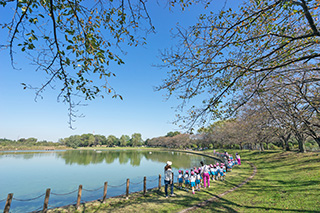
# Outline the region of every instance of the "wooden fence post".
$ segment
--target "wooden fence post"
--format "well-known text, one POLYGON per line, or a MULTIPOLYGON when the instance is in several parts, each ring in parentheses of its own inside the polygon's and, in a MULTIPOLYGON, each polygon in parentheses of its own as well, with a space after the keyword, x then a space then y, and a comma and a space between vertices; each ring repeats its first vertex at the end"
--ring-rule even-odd
POLYGON ((145 196, 146 193, 146 177, 144 177, 144 183, 143 192, 145 196))
POLYGON ((82 185, 79 185, 78 194, 77 202, 76 207, 76 209, 78 209, 80 205, 82 193, 82 185))
POLYGON ((13 196, 13 193, 9 193, 7 199, 4 210, 4 213, 9 213, 12 200, 13 196))
POLYGON ((104 189, 103 198, 103 202, 104 204, 106 200, 107 190, 108 182, 105 182, 104 185, 104 189))
POLYGON ((44 200, 43 213, 46 213, 48 209, 48 205, 50 193, 50 189, 49 187, 46 191, 45 199, 44 200))
POLYGON ((161 189, 161 174, 159 174, 159 185, 158 188, 160 192, 161 189))
POLYGON ((127 179, 126 188, 126 199, 128 199, 129 193, 129 181, 130 183, 129 179, 127 179))

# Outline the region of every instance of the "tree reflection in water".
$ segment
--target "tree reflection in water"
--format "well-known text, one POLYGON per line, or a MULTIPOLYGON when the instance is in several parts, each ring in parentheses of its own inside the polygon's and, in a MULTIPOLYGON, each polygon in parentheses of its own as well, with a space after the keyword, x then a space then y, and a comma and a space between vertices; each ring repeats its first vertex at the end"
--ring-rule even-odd
POLYGON ((159 151, 155 151, 131 150, 106 150, 102 151, 86 150, 69 150, 57 154, 58 157, 64 159, 66 164, 70 165, 74 164, 83 165, 96 164, 106 162, 104 163, 110 164, 117 161, 121 164, 127 164, 128 162, 133 166, 140 166, 141 160, 144 158, 151 161, 165 163, 169 160, 173 162, 173 168, 188 168, 196 166, 200 166, 199 162, 203 161, 206 163, 215 163, 214 160, 206 157, 178 152, 159 151))

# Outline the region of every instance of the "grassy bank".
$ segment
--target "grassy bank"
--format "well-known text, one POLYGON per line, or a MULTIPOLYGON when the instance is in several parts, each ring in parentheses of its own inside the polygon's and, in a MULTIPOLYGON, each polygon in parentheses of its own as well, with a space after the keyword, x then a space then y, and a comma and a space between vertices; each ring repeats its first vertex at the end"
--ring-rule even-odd
POLYGON ((320 212, 320 153, 311 153, 277 152, 264 152, 264 153, 245 151, 241 152, 242 158, 251 161, 256 165, 258 172, 254 178, 247 184, 235 191, 223 197, 217 202, 211 204, 202 209, 205 212, 218 211, 241 212, 320 212))
MULTIPOLYGON (((108 199, 106 203, 102 205, 99 201, 83 204, 77 212, 135 212, 139 211, 148 212, 176 212, 192 206, 228 190, 239 184, 252 174, 253 168, 248 164, 243 161, 249 161, 255 164, 258 170, 256 176, 248 183, 234 191, 211 203, 204 207, 197 209, 197 211, 204 212, 266 212, 320 212, 320 153, 309 153, 303 154, 291 152, 274 151, 261 153, 254 151, 239 151, 242 157, 243 165, 234 169, 229 173, 225 182, 217 181, 211 181, 211 188, 198 192, 194 195, 189 192, 175 188, 174 191, 177 196, 166 199, 164 195, 164 187, 161 191, 153 190, 144 196, 140 193, 131 194, 128 200, 122 197, 108 199)), ((64 209, 58 209, 50 210, 50 212, 76 212, 75 207, 71 206, 64 209)), ((232 153, 236 153, 233 149, 228 151, 232 153)))

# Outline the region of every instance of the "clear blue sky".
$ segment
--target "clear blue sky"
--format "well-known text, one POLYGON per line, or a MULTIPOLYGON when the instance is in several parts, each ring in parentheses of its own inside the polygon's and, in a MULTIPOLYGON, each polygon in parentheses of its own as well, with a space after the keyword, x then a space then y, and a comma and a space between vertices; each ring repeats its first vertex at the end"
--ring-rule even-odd
MULTIPOLYGON (((171 38, 170 29, 175 27, 177 22, 184 27, 196 23, 197 17, 200 12, 211 11, 218 12, 224 5, 224 0, 214 1, 208 9, 204 10, 203 6, 190 7, 183 12, 177 8, 171 13, 167 7, 157 5, 154 0, 148 2, 149 13, 156 28, 157 34, 150 34, 147 38, 147 45, 140 47, 134 47, 126 48, 127 53, 124 57, 125 65, 110 67, 117 77, 111 79, 110 83, 123 98, 123 102, 119 99, 113 99, 107 94, 104 99, 99 98, 92 101, 84 102, 87 106, 76 108, 86 117, 77 119, 73 124, 75 130, 70 129, 68 125, 68 107, 63 103, 57 101, 58 91, 47 89, 43 95, 43 99, 39 99, 35 102, 35 92, 31 90, 23 90, 21 83, 40 85, 46 77, 42 72, 36 72, 24 54, 15 54, 16 66, 19 70, 13 69, 10 62, 9 50, 0 50, 0 138, 14 139, 34 137, 40 140, 57 141, 61 138, 88 133, 100 134, 105 136, 112 135, 119 137, 124 134, 130 136, 134 133, 141 133, 144 139, 162 136, 171 131, 184 131, 172 123, 175 119, 175 109, 180 102, 173 97, 167 101, 165 97, 165 92, 154 92, 154 86, 158 86, 166 76, 166 69, 160 69, 151 65, 156 64, 161 64, 159 57, 159 50, 173 46, 175 41, 171 38)), ((1 20, 8 17, 8 7, 6 9, 0 8, 1 20)), ((238 3, 238 0, 228 0, 227 7, 233 6, 238 3)), ((4 31, 0 29, 1 43, 6 37, 4 31)), ((14 6, 11 2, 9 6, 14 6)))

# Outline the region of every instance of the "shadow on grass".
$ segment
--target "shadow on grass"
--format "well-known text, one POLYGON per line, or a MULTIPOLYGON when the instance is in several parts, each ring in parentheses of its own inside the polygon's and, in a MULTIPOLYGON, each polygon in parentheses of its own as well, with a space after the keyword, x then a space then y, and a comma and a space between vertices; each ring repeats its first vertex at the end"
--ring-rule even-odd
POLYGON ((200 210, 216 212, 236 212, 243 211, 245 212, 250 210, 267 211, 274 210, 272 211, 291 212, 315 212, 315 211, 303 209, 288 209, 269 207, 255 206, 241 205, 224 198, 222 198, 216 195, 209 192, 206 192, 217 199, 208 202, 208 205, 203 206, 199 207, 200 210), (237 208, 242 208, 241 210, 237 208))

